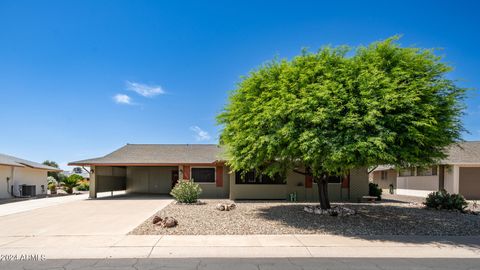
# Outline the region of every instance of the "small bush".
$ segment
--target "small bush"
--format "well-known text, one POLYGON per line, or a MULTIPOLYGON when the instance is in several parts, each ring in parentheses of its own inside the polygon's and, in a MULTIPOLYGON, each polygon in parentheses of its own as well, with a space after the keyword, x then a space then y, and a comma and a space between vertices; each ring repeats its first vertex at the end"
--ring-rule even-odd
POLYGON ((462 195, 458 194, 450 194, 444 190, 433 192, 428 195, 424 204, 429 208, 439 209, 454 210, 458 210, 464 212, 468 205, 467 201, 465 199, 462 195))
POLYGON ((378 187, 378 184, 373 183, 369 183, 369 196, 373 196, 377 197, 377 200, 381 200, 382 191, 383 190, 378 187))
POLYGON ((79 186, 77 188, 78 191, 88 191, 89 189, 89 182, 83 181, 85 182, 80 182, 79 186))
POLYGON ((170 194, 179 202, 184 203, 196 203, 200 194, 201 194, 202 190, 199 185, 190 180, 179 180, 175 186, 172 190, 170 194))

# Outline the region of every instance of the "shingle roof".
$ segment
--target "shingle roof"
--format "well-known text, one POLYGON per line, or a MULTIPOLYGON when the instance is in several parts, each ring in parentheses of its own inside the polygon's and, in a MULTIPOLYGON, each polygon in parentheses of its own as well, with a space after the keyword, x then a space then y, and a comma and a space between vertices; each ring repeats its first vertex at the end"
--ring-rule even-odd
POLYGON ((28 167, 45 170, 52 171, 61 171, 60 169, 49 166, 44 165, 40 163, 35 162, 23 159, 8 155, 2 154, 0 152, 0 165, 14 166, 17 167, 28 167))
POLYGON ((480 164, 480 141, 465 141, 467 142, 462 142, 455 145, 450 146, 447 150, 448 157, 441 161, 441 164, 480 164))
POLYGON ((208 164, 223 160, 221 156, 223 152, 222 148, 220 146, 213 144, 127 144, 119 149, 103 157, 96 158, 77 161, 69 163, 69 165, 92 165, 101 164, 105 165, 112 164, 118 165, 125 164, 203 164, 208 164))

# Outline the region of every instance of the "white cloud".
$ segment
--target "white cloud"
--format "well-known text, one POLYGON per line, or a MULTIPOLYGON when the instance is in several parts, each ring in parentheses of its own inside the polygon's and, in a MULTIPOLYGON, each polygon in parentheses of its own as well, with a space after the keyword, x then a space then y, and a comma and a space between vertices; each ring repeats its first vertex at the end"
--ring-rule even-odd
POLYGON ((208 132, 205 131, 200 128, 201 127, 195 126, 193 126, 189 129, 195 132, 195 137, 197 141, 204 141, 212 139, 208 132))
POLYGON ((126 86, 128 90, 133 91, 144 97, 152 97, 160 94, 164 94, 165 92, 162 88, 162 87, 154 85, 148 85, 140 83, 127 81, 126 86))
POLYGON ((113 98, 116 103, 119 104, 124 104, 131 105, 133 104, 130 97, 128 95, 122 94, 116 94, 113 98))

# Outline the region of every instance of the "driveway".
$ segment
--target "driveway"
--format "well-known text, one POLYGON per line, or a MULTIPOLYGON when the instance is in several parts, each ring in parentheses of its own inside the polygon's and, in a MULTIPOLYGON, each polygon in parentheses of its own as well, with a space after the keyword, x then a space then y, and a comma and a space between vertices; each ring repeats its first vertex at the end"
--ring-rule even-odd
POLYGON ((21 212, 4 216, 0 216, 0 236, 31 236, 94 235, 125 235, 149 217, 169 204, 173 199, 163 196, 131 195, 124 195, 122 196, 111 197, 92 200, 84 199, 21 212))

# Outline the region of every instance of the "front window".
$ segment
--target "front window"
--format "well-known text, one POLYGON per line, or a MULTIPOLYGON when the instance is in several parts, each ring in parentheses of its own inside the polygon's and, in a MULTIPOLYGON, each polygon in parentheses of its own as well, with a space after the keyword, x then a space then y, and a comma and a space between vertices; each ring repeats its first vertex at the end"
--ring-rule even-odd
POLYGON ((437 175, 437 168, 436 166, 433 166, 429 167, 418 167, 417 170, 417 176, 433 176, 437 175))
POLYGON ((412 166, 411 168, 405 168, 400 170, 399 172, 399 176, 401 177, 405 177, 414 176, 415 174, 415 170, 412 166))
POLYGON ((243 171, 237 171, 235 174, 235 183, 238 184, 286 184, 285 177, 283 177, 279 174, 277 174, 273 177, 271 177, 265 174, 261 174, 255 171, 241 172, 243 171))
POLYGON ((381 171, 381 180, 387 180, 388 175, 387 172, 388 171, 381 171))
POLYGON ((214 183, 215 181, 215 168, 192 168, 191 171, 191 178, 192 178, 194 182, 201 183, 214 183))

